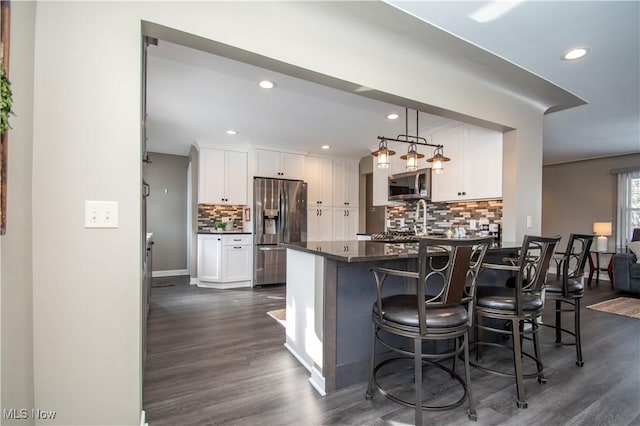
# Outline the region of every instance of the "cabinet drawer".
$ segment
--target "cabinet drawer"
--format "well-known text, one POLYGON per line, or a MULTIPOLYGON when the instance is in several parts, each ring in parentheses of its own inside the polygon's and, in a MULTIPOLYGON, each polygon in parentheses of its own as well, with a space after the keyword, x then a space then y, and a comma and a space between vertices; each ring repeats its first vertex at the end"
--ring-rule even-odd
POLYGON ((235 245, 237 246, 250 245, 252 244, 252 236, 248 234, 241 234, 239 235, 223 235, 222 242, 224 246, 228 246, 235 245))

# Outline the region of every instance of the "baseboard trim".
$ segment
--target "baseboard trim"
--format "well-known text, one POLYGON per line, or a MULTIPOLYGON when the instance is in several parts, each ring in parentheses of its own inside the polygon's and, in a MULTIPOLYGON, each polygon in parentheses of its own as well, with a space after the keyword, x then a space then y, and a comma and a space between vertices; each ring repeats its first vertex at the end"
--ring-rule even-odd
POLYGON ((198 284, 198 280, 197 277, 190 276, 190 280, 189 284, 192 285, 196 285, 198 284))
POLYGON ((287 350, 293 355, 304 368, 308 370, 311 374, 308 380, 315 390, 322 396, 326 396, 325 385, 325 378, 323 377, 321 372, 304 360, 304 359, 292 346, 285 342, 284 345, 287 350))
POLYGON ((176 276, 189 275, 189 273, 187 269, 182 269, 184 270, 170 270, 156 271, 152 271, 152 277, 167 277, 176 276))
POLYGON ((148 424, 146 421, 146 414, 145 410, 143 410, 141 411, 140 420, 140 426, 148 426, 148 424))
POLYGON ((251 281, 239 281, 235 282, 217 283, 198 280, 196 286, 204 288, 225 289, 240 288, 247 287, 251 287, 251 281))

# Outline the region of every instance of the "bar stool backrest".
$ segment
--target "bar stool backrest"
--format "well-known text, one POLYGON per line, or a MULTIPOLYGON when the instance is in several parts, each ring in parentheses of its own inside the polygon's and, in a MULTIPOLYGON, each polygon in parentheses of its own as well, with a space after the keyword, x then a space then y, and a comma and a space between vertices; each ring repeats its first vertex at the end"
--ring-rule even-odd
POLYGON ((420 322, 420 334, 425 335, 427 331, 425 318, 427 308, 436 305, 454 305, 471 301, 475 293, 476 278, 489 245, 493 237, 484 238, 467 239, 421 238, 419 246, 419 278, 417 292, 418 307, 420 322), (428 288, 434 288, 434 284, 441 288, 437 295, 427 298, 428 288), (426 303, 419 303, 425 299, 426 303))
POLYGON ((594 236, 593 234, 571 234, 568 242, 563 261, 562 268, 563 282, 569 279, 579 279, 583 276, 586 263, 588 259, 590 249, 593 242, 594 236))
POLYGON ((546 280, 546 276, 550 261, 561 237, 546 237, 525 235, 518 260, 518 264, 519 268, 515 282, 516 294, 516 304, 519 315, 523 315, 522 295, 526 293, 535 293, 539 294, 544 286, 546 280))

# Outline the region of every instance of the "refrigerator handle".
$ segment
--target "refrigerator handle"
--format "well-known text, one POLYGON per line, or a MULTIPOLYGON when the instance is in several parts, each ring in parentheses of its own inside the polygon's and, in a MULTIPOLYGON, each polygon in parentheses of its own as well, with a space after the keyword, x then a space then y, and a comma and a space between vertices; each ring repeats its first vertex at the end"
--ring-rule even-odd
POLYGON ((282 237, 282 242, 289 243, 288 238, 287 231, 289 210, 288 209, 288 201, 287 196, 288 192, 283 184, 281 187, 280 197, 281 203, 281 209, 282 215, 281 213, 282 223, 281 229, 282 237))

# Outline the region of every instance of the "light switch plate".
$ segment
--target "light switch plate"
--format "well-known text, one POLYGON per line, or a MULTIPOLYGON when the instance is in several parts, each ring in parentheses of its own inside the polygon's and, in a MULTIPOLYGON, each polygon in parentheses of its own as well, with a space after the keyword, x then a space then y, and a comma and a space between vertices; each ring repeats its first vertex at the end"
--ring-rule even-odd
POLYGON ((118 203, 115 201, 93 201, 85 200, 84 205, 85 228, 118 228, 118 203))
POLYGON ((527 228, 532 228, 533 226, 532 216, 527 216, 526 219, 526 224, 527 228))

